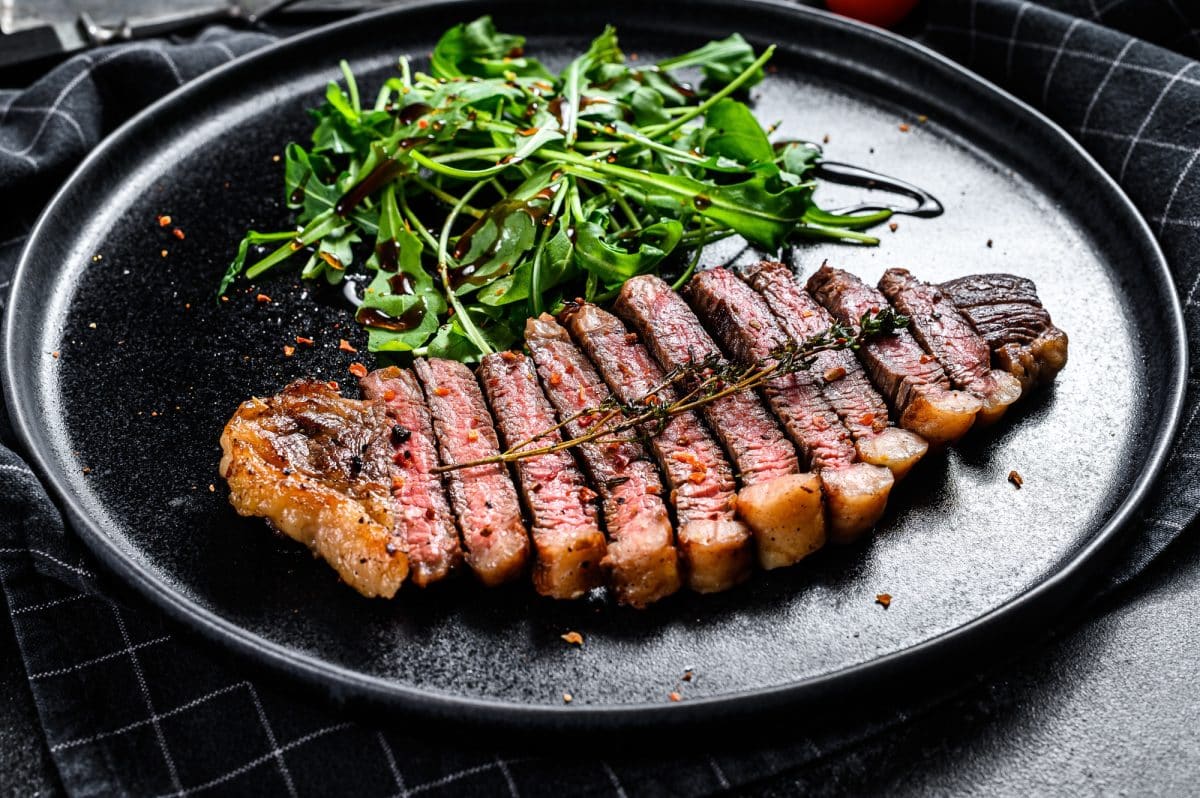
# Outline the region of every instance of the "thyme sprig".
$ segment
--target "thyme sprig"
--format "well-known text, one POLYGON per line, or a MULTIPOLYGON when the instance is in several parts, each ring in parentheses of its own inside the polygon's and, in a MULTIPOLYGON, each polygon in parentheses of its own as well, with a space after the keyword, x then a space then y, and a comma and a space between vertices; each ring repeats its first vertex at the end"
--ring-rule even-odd
POLYGON ((586 408, 564 418, 558 423, 492 456, 433 468, 438 473, 497 463, 506 463, 567 450, 588 443, 617 443, 648 440, 659 434, 672 417, 697 409, 731 395, 760 388, 772 379, 809 369, 822 351, 857 350, 872 339, 893 334, 908 325, 910 319, 889 307, 874 313, 864 313, 855 326, 836 322, 825 330, 801 341, 791 341, 772 350, 768 356, 748 363, 728 362, 718 352, 677 365, 665 373, 660 383, 633 401, 623 402, 613 393, 597 405, 586 408), (532 448, 526 448, 577 422, 581 423, 588 431, 571 438, 532 448), (662 401, 662 394, 670 395, 677 390, 681 392, 670 401, 662 401), (621 438, 622 433, 632 433, 631 437, 621 438))

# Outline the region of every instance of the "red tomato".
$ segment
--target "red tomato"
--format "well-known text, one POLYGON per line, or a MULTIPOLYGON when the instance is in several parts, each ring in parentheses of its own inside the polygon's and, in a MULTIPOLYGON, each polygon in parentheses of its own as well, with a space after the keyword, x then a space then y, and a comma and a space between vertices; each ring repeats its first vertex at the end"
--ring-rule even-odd
POLYGON ((919 0, 826 0, 827 7, 835 13, 882 27, 891 27, 899 22, 912 11, 919 0))

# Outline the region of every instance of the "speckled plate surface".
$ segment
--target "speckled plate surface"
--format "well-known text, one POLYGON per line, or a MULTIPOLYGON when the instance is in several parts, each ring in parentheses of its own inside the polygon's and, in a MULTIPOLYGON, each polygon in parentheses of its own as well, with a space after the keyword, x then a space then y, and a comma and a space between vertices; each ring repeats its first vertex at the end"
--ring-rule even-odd
MULTIPOLYGON (((688 724, 821 700, 970 664, 967 654, 1040 628, 1083 588, 1160 466, 1178 417, 1186 354, 1178 303, 1162 255, 1129 201, 1080 148, 1034 111, 942 58, 904 40, 800 7, 771 2, 617 2, 592 5, 544 3, 417 3, 327 28, 241 59, 166 98, 119 130, 87 160, 46 211, 28 242, 13 285, 5 338, 4 389, 15 427, 82 538, 108 567, 178 619, 242 655, 306 681, 336 698, 412 710, 428 716, 533 729, 599 729, 688 724), (903 218, 877 249, 805 244, 789 254, 805 274, 826 258, 873 281, 890 265, 904 265, 928 280, 1001 269, 1033 277, 1056 322, 1071 335, 1071 361, 1054 387, 1026 399, 999 427, 925 461, 897 490, 877 535, 717 596, 678 595, 640 614, 599 603, 556 603, 537 598, 526 584, 489 592, 464 580, 386 602, 362 600, 303 549, 232 513, 217 474, 219 429, 240 401, 307 374, 343 380, 354 356, 337 350, 338 338, 365 344, 338 291, 313 291, 288 273, 232 292, 229 303, 214 304, 211 293, 244 228, 275 229, 287 223, 278 155, 288 140, 308 135, 304 109, 317 103, 344 56, 369 85, 403 52, 423 57, 446 26, 492 10, 501 28, 529 34, 528 48, 558 65, 608 22, 617 23, 625 49, 650 59, 739 31, 758 46, 779 43, 774 72, 753 92, 760 120, 781 121, 779 136, 821 140, 833 160, 859 163, 922 185, 946 203, 946 215, 931 221, 903 218), (289 359, 280 350, 298 334, 318 342, 289 359), (160 212, 187 232, 181 242, 156 224, 160 212), (568 629, 584 634, 582 649, 559 640, 568 629), (1014 468, 1025 478, 1019 491, 1005 479, 1014 468), (883 591, 894 596, 888 611, 874 601, 883 591), (267 307, 253 301, 260 289, 275 300, 267 307)), ((707 253, 705 263, 755 258, 732 247, 707 253)))

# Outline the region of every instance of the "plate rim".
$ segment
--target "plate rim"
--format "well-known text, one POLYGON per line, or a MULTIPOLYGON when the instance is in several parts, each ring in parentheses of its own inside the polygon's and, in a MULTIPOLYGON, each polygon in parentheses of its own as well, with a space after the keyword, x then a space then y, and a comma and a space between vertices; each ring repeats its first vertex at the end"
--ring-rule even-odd
POLYGON ((1172 364, 1175 370, 1165 415, 1144 468, 1108 519, 1056 569, 1020 594, 961 625, 906 648, 847 667, 783 684, 668 704, 588 705, 556 706, 434 692, 357 671, 290 648, 248 630, 187 598, 134 560, 85 511, 64 477, 40 445, 51 437, 39 428, 32 380, 16 373, 17 311, 42 238, 52 234, 52 220, 83 175, 98 166, 136 130, 189 95, 237 71, 249 71, 256 61, 303 48, 335 31, 439 7, 450 11, 473 0, 418 0, 333 22, 244 54, 177 88, 127 120, 92 149, 55 193, 32 228, 14 270, 3 325, 2 367, 4 399, 11 424, 27 460, 64 513, 64 520, 105 567, 175 620, 257 665, 279 670, 332 694, 337 702, 364 700, 370 705, 400 707, 430 718, 543 731, 596 731, 649 725, 677 727, 748 716, 782 707, 824 700, 881 681, 895 688, 898 676, 919 681, 922 666, 934 660, 945 665, 946 653, 979 643, 1053 599, 1063 602, 1102 562, 1155 483, 1175 441, 1185 398, 1188 357, 1187 333, 1177 289, 1165 256, 1146 220, 1120 186, 1082 145, 1045 114, 978 74, 921 43, 895 33, 786 0, 702 0, 706 6, 747 6, 778 14, 806 17, 820 25, 845 28, 853 35, 904 50, 1001 101, 1061 141, 1103 182, 1140 234, 1139 247, 1156 263, 1168 297, 1164 322, 1174 330, 1172 364), (867 678, 887 673, 887 680, 867 678))

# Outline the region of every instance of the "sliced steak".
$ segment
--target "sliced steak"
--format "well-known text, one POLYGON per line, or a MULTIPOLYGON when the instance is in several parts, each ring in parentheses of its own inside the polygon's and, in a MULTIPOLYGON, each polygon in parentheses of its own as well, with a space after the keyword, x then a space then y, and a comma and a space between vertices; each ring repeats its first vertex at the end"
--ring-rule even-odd
MULTIPOLYGON (((850 434, 822 393, 819 376, 809 369, 772 377, 762 388, 768 402, 823 483, 828 512, 830 538, 837 542, 850 542, 874 526, 884 510, 894 479, 888 468, 860 462, 850 434)), ((766 360, 788 343, 788 337, 778 325, 764 299, 729 269, 718 268, 698 273, 685 288, 685 295, 702 318, 707 319, 717 338, 736 361, 745 364, 766 360)))
MULTIPOLYGON (((736 517, 736 493, 732 470, 720 447, 694 412, 671 416, 650 439, 650 449, 666 477, 676 515, 679 550, 684 559, 689 587, 699 592, 714 592, 727 589, 748 578, 752 564, 751 531, 736 517)), ((636 402, 652 392, 659 403, 669 404, 678 398, 672 387, 663 388, 664 372, 618 318, 593 304, 569 304, 560 317, 603 376, 610 390, 624 403, 636 402)))
POLYGON ((275 396, 243 402, 226 426, 220 439, 223 453, 219 471, 229 484, 231 503, 240 515, 265 517, 277 530, 302 543, 330 564, 345 582, 365 596, 392 597, 408 574, 408 560, 402 549, 406 519, 398 515, 391 496, 389 420, 381 404, 348 399, 327 383, 300 379, 275 396))
POLYGON ((388 439, 392 449, 390 472, 397 524, 402 548, 408 557, 413 582, 422 587, 444 578, 460 564, 462 557, 458 534, 440 476, 431 470, 438 465, 436 442, 429 414, 419 384, 411 372, 393 366, 371 372, 360 380, 360 385, 365 397, 384 403, 390 426, 388 439))
MULTIPOLYGON (((570 452, 560 451, 515 461, 515 470, 530 520, 530 530, 536 554, 533 576, 534 588, 542 595, 560 599, 574 599, 605 583, 601 563, 606 553, 606 541, 598 523, 594 501, 596 494, 590 489, 570 452)), ((538 382, 533 363, 525 355, 515 352, 503 352, 484 356, 478 375, 487 395, 504 447, 514 447, 556 425, 557 420, 538 382)), ((521 448, 537 448, 562 441, 558 430, 521 448)))
POLYGON ((1053 381, 1068 360, 1068 338, 1065 332, 1055 327, 1038 297, 1035 284, 1029 279, 1007 274, 982 274, 963 277, 941 284, 941 288, 955 305, 961 310, 989 346, 995 363, 1018 379, 1024 390, 1053 381))
MULTIPOLYGON (((754 531, 760 565, 769 569, 793 564, 822 546, 826 538, 819 477, 810 473, 800 473, 795 450, 756 394, 742 391, 703 405, 703 415, 729 454, 743 484, 738 496, 738 514, 754 531)), ((720 351, 688 305, 660 277, 645 275, 632 278, 624 284, 613 308, 637 333, 664 370, 712 356, 721 357, 720 351)))
MULTIPOLYGON (((496 463, 449 471, 444 475, 447 492, 461 532, 467 563, 485 585, 492 586, 517 578, 524 572, 529 553, 529 543, 521 515, 520 502, 505 464, 496 463)), ((441 464, 449 465, 481 459, 499 454, 497 435, 475 376, 468 367, 457 361, 436 358, 415 360, 413 368, 423 388, 438 442, 441 464)))
MULTIPOLYGON (((898 413, 900 426, 918 433, 934 446, 956 441, 969 430, 982 403, 969 393, 952 389, 948 377, 936 358, 925 353, 909 331, 901 329, 895 334, 874 339, 864 344, 858 351, 869 375, 898 413)), ((876 313, 888 305, 880 291, 848 272, 824 265, 808 280, 807 289, 836 319, 856 328, 863 315, 876 313)))
MULTIPOLYGON (((902 478, 924 455, 928 448, 927 442, 916 433, 896 427, 889 422, 889 411, 883 398, 871 384, 861 365, 850 350, 822 351, 816 355, 811 371, 822 379, 822 392, 853 437, 860 457, 865 462, 888 467, 896 479, 902 478)), ((777 321, 792 340, 800 343, 811 337, 824 334, 834 322, 834 318, 799 285, 792 270, 783 263, 764 261, 749 271, 745 279, 762 295, 777 321)))
POLYGON ((990 349, 968 321, 938 287, 919 280, 903 269, 893 268, 884 273, 878 288, 892 303, 896 310, 910 318, 909 330, 927 352, 937 358, 954 386, 971 392, 983 402, 976 421, 986 424, 993 423, 1001 418, 1010 405, 1021 396, 1021 384, 1008 372, 990 369, 990 349))
MULTIPOLYGON (((578 446, 581 458, 602 499, 609 544, 604 564, 612 573, 612 584, 619 602, 640 608, 677 591, 681 582, 670 520, 662 496, 662 485, 654 465, 648 459, 642 446, 625 433, 617 441, 607 437, 578 446)), ((602 403, 610 392, 562 327, 548 314, 526 321, 525 336, 544 389, 569 437, 583 436, 601 418, 577 414, 602 403)))

